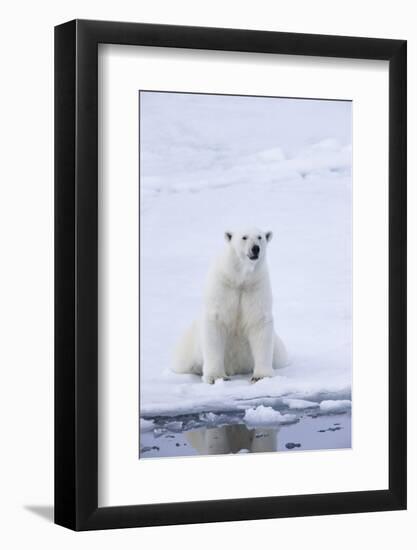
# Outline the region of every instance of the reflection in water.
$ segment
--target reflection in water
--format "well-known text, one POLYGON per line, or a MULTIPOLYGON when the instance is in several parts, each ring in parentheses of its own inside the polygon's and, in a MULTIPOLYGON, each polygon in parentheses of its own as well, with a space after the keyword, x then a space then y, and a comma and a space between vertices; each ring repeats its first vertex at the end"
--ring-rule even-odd
POLYGON ((211 428, 202 428, 197 430, 186 432, 185 436, 190 445, 200 454, 209 455, 237 453, 243 450, 250 452, 271 452, 277 450, 277 438, 278 428, 264 428, 249 429, 243 424, 234 424, 211 428))
POLYGON ((140 459, 186 456, 246 453, 285 452, 295 452, 311 450, 338 449, 351 449, 351 412, 332 415, 303 414, 299 417, 299 421, 289 424, 266 427, 262 426, 249 426, 242 423, 242 418, 237 415, 222 414, 174 419, 157 418, 153 420, 152 430, 140 430, 140 442, 139 453, 140 459))

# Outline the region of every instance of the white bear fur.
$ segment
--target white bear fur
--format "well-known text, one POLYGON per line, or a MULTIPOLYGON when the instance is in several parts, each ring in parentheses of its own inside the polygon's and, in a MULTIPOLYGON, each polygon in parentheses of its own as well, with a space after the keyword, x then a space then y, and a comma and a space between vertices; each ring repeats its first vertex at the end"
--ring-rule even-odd
POLYGON ((199 319, 194 321, 180 340, 175 351, 173 370, 178 373, 189 373, 202 374, 205 382, 214 383, 216 379, 225 379, 236 374, 252 374, 252 382, 273 375, 273 370, 286 365, 287 354, 283 343, 274 330, 272 310, 272 294, 266 258, 266 248, 272 237, 272 232, 264 232, 256 228, 252 228, 242 231, 225 233, 226 245, 224 251, 217 259, 210 270, 206 287, 203 310, 199 319), (257 259, 253 258, 253 245, 259 246, 259 254, 257 259))

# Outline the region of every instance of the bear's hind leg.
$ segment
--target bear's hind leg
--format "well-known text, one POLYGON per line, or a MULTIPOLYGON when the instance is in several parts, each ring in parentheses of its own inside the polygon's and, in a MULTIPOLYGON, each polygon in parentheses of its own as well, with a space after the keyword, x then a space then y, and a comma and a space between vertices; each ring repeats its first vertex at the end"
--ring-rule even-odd
POLYGON ((288 358, 287 351, 283 342, 279 336, 275 332, 274 337, 273 360, 273 369, 277 369, 285 367, 288 363, 288 358))
POLYGON ((196 374, 201 375, 203 362, 199 340, 199 331, 198 324, 195 320, 181 337, 174 352, 173 371, 180 374, 196 374))

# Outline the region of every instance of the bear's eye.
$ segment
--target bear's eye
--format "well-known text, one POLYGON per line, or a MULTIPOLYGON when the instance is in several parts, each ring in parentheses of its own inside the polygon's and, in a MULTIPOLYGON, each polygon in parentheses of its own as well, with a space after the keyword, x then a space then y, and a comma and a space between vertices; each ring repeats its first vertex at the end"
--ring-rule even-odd
POLYGON ((258 236, 258 240, 262 240, 262 236, 258 236))
POLYGON ((242 239, 243 240, 247 240, 248 237, 247 236, 243 236, 242 239))

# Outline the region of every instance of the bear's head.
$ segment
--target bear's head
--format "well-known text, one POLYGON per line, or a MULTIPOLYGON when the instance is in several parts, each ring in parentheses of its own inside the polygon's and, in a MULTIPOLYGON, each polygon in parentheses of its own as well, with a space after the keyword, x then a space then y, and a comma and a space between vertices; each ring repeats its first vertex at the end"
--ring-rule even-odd
POLYGON ((270 230, 265 232, 257 228, 249 228, 249 229, 238 231, 225 231, 225 239, 228 244, 233 250, 242 262, 249 262, 254 266, 265 258, 267 244, 271 241, 273 233, 270 230))

